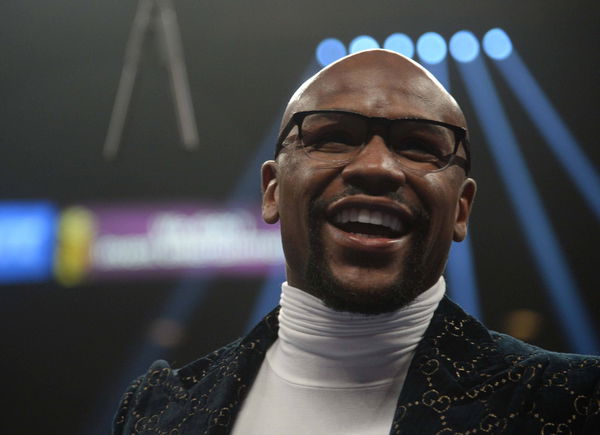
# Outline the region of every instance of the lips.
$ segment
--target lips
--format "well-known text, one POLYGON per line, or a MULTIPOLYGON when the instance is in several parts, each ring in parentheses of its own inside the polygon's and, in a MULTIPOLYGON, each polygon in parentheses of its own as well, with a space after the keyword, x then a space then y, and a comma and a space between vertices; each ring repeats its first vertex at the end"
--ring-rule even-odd
POLYGON ((347 197, 335 202, 330 206, 327 214, 329 222, 337 228, 348 233, 373 238, 398 239, 407 232, 413 219, 412 215, 407 207, 394 201, 384 198, 375 198, 361 195, 359 196, 347 197))

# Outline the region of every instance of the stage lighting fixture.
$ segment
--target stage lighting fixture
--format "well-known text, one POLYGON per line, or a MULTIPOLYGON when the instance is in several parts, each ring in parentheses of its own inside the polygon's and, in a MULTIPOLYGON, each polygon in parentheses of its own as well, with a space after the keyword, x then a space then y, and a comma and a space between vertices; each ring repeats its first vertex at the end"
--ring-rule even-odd
POLYGON ((345 45, 339 40, 335 38, 327 38, 320 42, 316 50, 316 57, 321 66, 324 67, 332 63, 345 56, 347 53, 345 45))
POLYGON ((437 64, 444 60, 447 54, 447 46, 445 41, 442 36, 434 32, 427 32, 419 37, 417 44, 417 53, 423 61, 429 64, 437 64))
POLYGON ((414 56, 414 46, 413 42, 411 38, 405 34, 401 33, 395 33, 388 36, 384 42, 383 48, 399 53, 411 58, 414 56))
POLYGON ((462 30, 454 34, 450 40, 449 47, 450 52, 454 59, 460 62, 465 63, 473 61, 479 54, 480 49, 478 40, 471 31, 462 30))
POLYGON ((380 47, 378 42, 370 36, 366 35, 362 35, 353 39, 349 45, 349 51, 351 54, 370 49, 375 49, 380 47))
POLYGON ((113 108, 104 145, 104 155, 107 160, 111 160, 115 158, 119 150, 127 120, 135 85, 141 73, 143 55, 147 40, 155 38, 161 55, 164 59, 164 64, 168 70, 176 117, 183 146, 188 150, 195 150, 199 145, 199 135, 192 100, 177 17, 172 0, 139 0, 129 37, 125 50, 125 57, 113 108))
POLYGON ((512 52, 513 48, 512 43, 508 35, 501 28, 495 28, 488 31, 483 38, 483 48, 487 55, 493 59, 498 60, 502 60, 508 57, 512 52))

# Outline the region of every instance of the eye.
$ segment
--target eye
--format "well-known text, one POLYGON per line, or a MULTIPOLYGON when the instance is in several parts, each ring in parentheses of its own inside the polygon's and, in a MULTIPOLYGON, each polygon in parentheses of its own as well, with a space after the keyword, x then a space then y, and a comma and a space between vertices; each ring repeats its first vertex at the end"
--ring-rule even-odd
POLYGON ((393 148, 395 152, 401 156, 412 160, 421 161, 428 161, 439 160, 441 157, 439 146, 423 138, 409 137, 410 138, 405 138, 400 141, 394 142, 393 148))
POLYGON ((357 147, 361 145, 361 140, 354 130, 344 128, 338 125, 328 125, 317 128, 304 129, 303 134, 303 142, 304 146, 315 151, 335 153, 338 152, 344 152, 357 147))
POLYGON ((453 149, 453 132, 447 128, 425 121, 419 121, 404 120, 392 124, 390 131, 390 146, 401 157, 415 162, 438 163, 444 160, 445 156, 451 154, 453 149))

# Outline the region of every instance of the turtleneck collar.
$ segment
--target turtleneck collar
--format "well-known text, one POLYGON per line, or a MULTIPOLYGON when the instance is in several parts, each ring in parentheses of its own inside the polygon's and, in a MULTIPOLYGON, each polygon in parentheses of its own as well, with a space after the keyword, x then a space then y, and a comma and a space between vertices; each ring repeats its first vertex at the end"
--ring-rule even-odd
POLYGON ((284 282, 282 288, 278 339, 267 353, 267 361, 275 373, 286 382, 307 387, 322 388, 368 388, 397 382, 399 373, 406 372, 415 349, 422 337, 445 291, 445 280, 441 277, 435 285, 420 295, 408 305, 394 312, 375 315, 366 315, 336 311, 324 305, 321 300, 284 282))

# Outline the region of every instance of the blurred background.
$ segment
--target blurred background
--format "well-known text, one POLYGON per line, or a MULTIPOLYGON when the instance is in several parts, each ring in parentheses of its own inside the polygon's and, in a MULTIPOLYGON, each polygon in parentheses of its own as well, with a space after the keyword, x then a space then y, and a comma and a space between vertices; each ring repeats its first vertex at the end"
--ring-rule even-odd
POLYGON ((293 90, 320 67, 349 52, 380 46, 399 51, 423 63, 457 97, 470 123, 474 176, 480 185, 467 242, 453 247, 446 275, 451 296, 489 327, 559 352, 598 353, 600 298, 597 288, 600 200, 598 129, 600 107, 598 31, 600 4, 593 1, 407 0, 363 2, 342 1, 60 0, 5 1, 0 10, 1 86, 0 123, 0 325, 2 329, 2 372, 5 376, 0 432, 4 434, 106 434, 123 389, 156 359, 166 359, 177 368, 242 335, 276 304, 284 270, 277 227, 261 223, 258 166, 272 155, 280 115, 293 90))

